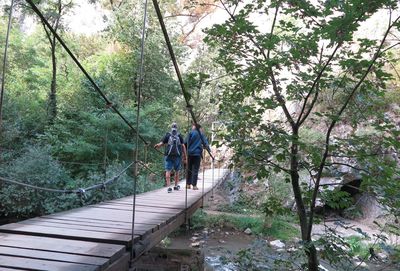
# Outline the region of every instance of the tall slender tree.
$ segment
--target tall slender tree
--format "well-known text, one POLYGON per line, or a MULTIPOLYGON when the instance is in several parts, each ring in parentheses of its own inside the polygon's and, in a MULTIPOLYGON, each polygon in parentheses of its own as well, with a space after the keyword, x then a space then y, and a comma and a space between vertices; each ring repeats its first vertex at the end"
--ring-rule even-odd
POLYGON ((351 163, 339 162, 334 157, 353 157, 357 162, 365 184, 378 193, 394 192, 393 180, 399 171, 395 162, 380 160, 385 149, 399 149, 395 126, 383 117, 382 113, 373 106, 385 94, 385 82, 391 77, 384 69, 386 53, 399 43, 388 41, 388 35, 399 28, 399 17, 394 16, 398 1, 384 0, 322 1, 290 0, 252 1, 248 2, 219 0, 219 8, 225 11, 228 19, 224 23, 216 25, 207 31, 206 43, 220 51, 216 60, 230 75, 231 81, 225 85, 221 109, 228 121, 225 141, 236 151, 235 162, 246 168, 253 170, 259 178, 267 177, 270 171, 284 172, 291 184, 297 208, 302 239, 306 248, 308 270, 317 271, 319 262, 315 243, 312 238, 316 203, 318 198, 324 195, 321 184, 324 171, 334 164, 341 164, 348 167, 355 167, 351 163), (347 122, 355 127, 367 124, 380 134, 374 138, 370 135, 344 134, 337 130, 338 125, 347 122), (381 18, 382 32, 377 31, 376 36, 360 34, 360 30, 364 23, 378 14, 381 18), (322 132, 324 139, 309 145, 303 135, 313 129, 317 129, 322 132), (311 185, 306 185, 300 177, 300 171, 308 171, 311 185), (378 156, 370 156, 378 150, 378 156))
MULTIPOLYGON (((57 41, 54 34, 50 30, 42 21, 41 23, 49 43, 51 58, 51 66, 52 74, 49 94, 48 99, 48 120, 49 124, 53 124, 57 115, 57 56, 56 52, 57 46, 57 41)), ((73 6, 73 0, 68 0, 66 3, 62 0, 54 0, 50 1, 42 2, 41 7, 46 19, 48 20, 51 26, 57 34, 63 30, 62 18, 73 6)))

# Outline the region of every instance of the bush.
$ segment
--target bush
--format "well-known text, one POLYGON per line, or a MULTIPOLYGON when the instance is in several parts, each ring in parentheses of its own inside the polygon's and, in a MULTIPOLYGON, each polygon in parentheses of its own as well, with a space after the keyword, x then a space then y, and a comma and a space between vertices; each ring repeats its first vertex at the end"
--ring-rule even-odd
MULTIPOLYGON (((100 189, 87 192, 82 198, 74 194, 64 194, 42 191, 17 185, 5 183, 1 184, 0 189, 0 212, 5 216, 19 218, 25 218, 43 215, 78 207, 87 204, 94 204, 103 201, 128 196, 133 194, 133 181, 128 170, 116 180, 108 185, 104 191, 100 189)), ((21 154, 7 165, 0 169, 0 175, 13 180, 17 180, 28 184, 46 188, 74 190, 79 188, 83 188, 98 184, 119 174, 127 165, 120 163, 115 163, 108 167, 106 179, 104 174, 93 168, 86 178, 80 178, 72 179, 69 174, 61 164, 52 158, 49 147, 45 147, 37 145, 25 147, 21 154)), ((137 193, 143 193, 163 186, 163 180, 156 182, 149 182, 145 175, 138 177, 137 188, 137 193)))
POLYGON ((223 215, 209 215, 200 209, 192 216, 193 229, 200 229, 204 227, 214 228, 219 227, 219 228, 230 227, 243 232, 245 229, 250 228, 253 234, 259 235, 263 235, 275 238, 275 239, 288 240, 292 239, 300 234, 298 229, 293 226, 294 219, 288 216, 278 216, 274 217, 270 227, 266 227, 266 222, 261 216, 252 216, 248 217, 222 214, 223 215))
MULTIPOLYGON (((0 169, 0 174, 10 179, 19 180, 32 185, 57 189, 67 189, 72 180, 69 178, 67 173, 60 164, 53 159, 50 154, 48 148, 40 146, 29 146, 25 148, 20 156, 4 167, 0 169)), ((0 198, 0 211, 6 216, 23 217, 27 217, 45 214, 67 209, 78 204, 74 195, 69 195, 57 194, 49 192, 40 191, 21 186, 3 183, 0 188, 1 189, 0 198)))

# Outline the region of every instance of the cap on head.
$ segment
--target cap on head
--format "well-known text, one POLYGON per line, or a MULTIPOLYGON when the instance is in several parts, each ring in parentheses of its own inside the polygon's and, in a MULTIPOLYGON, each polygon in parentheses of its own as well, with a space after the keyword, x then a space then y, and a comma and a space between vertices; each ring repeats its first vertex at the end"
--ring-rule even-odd
POLYGON ((177 124, 174 122, 173 124, 172 122, 171 129, 171 134, 176 135, 178 132, 177 124))

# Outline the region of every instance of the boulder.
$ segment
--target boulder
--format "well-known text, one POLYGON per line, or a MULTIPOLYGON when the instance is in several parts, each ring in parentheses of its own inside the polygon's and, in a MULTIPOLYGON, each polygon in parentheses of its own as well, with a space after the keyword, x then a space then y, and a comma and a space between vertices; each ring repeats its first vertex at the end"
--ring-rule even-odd
POLYGON ((356 196, 357 206, 361 211, 363 215, 363 219, 367 220, 368 221, 372 221, 378 218, 387 214, 387 212, 383 206, 377 201, 376 197, 367 193, 363 193, 356 196))

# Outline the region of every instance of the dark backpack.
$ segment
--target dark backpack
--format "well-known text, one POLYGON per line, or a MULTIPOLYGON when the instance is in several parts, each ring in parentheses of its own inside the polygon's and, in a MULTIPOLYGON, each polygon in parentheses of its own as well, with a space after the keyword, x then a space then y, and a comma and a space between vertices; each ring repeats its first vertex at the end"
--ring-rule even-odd
POLYGON ((181 147, 182 143, 180 139, 180 137, 178 133, 174 134, 170 134, 168 141, 166 153, 167 156, 173 157, 180 156, 181 154, 181 147))

